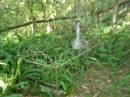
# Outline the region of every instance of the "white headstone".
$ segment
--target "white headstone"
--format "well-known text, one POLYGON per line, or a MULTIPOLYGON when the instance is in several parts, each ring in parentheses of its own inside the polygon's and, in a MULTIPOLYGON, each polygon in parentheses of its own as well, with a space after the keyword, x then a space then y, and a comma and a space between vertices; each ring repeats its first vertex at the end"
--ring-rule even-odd
POLYGON ((75 50, 79 50, 84 48, 88 49, 88 41, 83 38, 81 34, 80 25, 80 23, 81 22, 77 21, 75 29, 76 31, 76 36, 72 43, 72 48, 75 50))

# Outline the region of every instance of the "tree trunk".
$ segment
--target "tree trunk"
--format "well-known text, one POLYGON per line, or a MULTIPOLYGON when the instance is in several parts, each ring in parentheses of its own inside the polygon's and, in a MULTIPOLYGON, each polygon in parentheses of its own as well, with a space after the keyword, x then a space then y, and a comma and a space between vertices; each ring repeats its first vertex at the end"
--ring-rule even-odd
POLYGON ((75 0, 75 12, 78 19, 80 16, 80 0, 75 0))
POLYGON ((32 29, 32 35, 35 35, 36 31, 37 33, 36 26, 37 26, 36 23, 36 18, 33 18, 32 29))
POLYGON ((116 3, 113 10, 113 12, 112 23, 114 26, 117 22, 118 9, 118 5, 116 3))
POLYGON ((96 11, 95 7, 96 9, 95 4, 95 0, 94 0, 91 2, 92 8, 91 13, 93 24, 94 27, 95 25, 95 24, 97 21, 96 16, 95 18, 96 12, 96 11))

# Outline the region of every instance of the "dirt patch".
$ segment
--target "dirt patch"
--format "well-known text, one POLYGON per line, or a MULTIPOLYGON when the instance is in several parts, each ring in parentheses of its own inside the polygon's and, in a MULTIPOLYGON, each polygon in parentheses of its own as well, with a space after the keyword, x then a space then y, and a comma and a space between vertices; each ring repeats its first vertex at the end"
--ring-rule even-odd
POLYGON ((75 88, 73 92, 70 96, 66 96, 68 97, 129 97, 130 93, 130 68, 125 68, 118 70, 114 75, 113 72, 110 68, 106 68, 100 69, 92 68, 88 70, 87 71, 83 77, 82 81, 81 79, 76 82, 77 84, 76 90, 75 88), (125 79, 127 80, 124 80, 125 79))

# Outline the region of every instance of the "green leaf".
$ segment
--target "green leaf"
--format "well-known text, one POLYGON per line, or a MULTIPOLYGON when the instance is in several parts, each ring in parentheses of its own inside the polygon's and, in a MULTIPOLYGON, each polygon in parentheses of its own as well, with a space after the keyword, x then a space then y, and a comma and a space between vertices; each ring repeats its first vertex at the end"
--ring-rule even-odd
POLYGON ((63 88, 63 90, 67 91, 67 85, 62 81, 60 81, 60 83, 63 88))

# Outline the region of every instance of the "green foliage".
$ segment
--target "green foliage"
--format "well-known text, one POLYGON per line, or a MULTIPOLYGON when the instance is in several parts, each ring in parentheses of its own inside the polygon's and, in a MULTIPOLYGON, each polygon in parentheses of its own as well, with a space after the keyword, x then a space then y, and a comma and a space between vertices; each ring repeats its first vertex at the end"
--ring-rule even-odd
MULTIPOLYGON (((83 34, 86 39, 90 41, 90 48, 96 46, 87 53, 81 56, 75 58, 79 53, 71 49, 71 42, 73 39, 74 35, 71 30, 74 21, 69 20, 67 21, 60 21, 52 23, 50 24, 54 26, 53 32, 47 35, 43 30, 43 29, 46 24, 38 25, 38 31, 35 36, 31 36, 31 31, 30 26, 25 27, 18 29, 7 32, 9 33, 0 34, 0 92, 0 96, 9 97, 20 97, 28 95, 42 96, 45 95, 45 97, 52 97, 55 95, 66 95, 72 91, 75 85, 75 81, 79 78, 76 77, 82 78, 86 70, 90 68, 95 66, 99 69, 103 69, 104 67, 111 68, 112 72, 112 79, 114 83, 112 85, 108 91, 114 95, 123 87, 129 84, 129 74, 124 76, 118 83, 116 76, 118 70, 125 67, 129 67, 130 50, 130 45, 129 43, 130 39, 130 35, 129 22, 124 21, 127 17, 127 16, 119 18, 118 24, 110 26, 111 22, 112 12, 106 12, 101 16, 99 16, 99 22, 97 19, 97 22, 93 20, 95 18, 91 15, 96 15, 96 19, 98 17, 96 13, 93 12, 97 11, 108 10, 110 4, 114 4, 113 0, 108 0, 104 2, 103 0, 85 0, 87 1, 81 0, 81 9, 80 16, 85 15, 81 20, 81 22, 84 26, 83 34), (71 58, 72 60, 68 62, 71 58)), ((39 20, 44 17, 45 19, 62 16, 75 15, 74 0, 11 0, 1 0, 0 3, 1 12, 0 21, 0 28, 2 29, 7 27, 17 25, 29 21, 33 18, 37 18, 39 20)), ((129 12, 128 10, 125 14, 129 12)))
MULTIPOLYGON (((66 40, 66 37, 62 38, 62 41, 57 41, 60 39, 56 34, 50 35, 49 36, 45 35, 34 37, 29 38, 24 40, 20 42, 14 42, 12 41, 8 42, 2 47, 5 53, 2 54, 4 54, 8 53, 8 55, 11 55, 10 60, 9 60, 6 55, 1 56, 6 63, 11 65, 8 67, 12 69, 9 71, 13 73, 6 76, 13 76, 12 85, 15 84, 15 85, 10 87, 17 90, 18 91, 22 91, 21 93, 26 93, 24 94, 28 93, 23 91, 25 91, 31 92, 31 90, 29 91, 28 90, 30 86, 29 85, 34 83, 39 87, 41 85, 45 86, 49 84, 49 87, 57 87, 57 83, 58 84, 60 89, 64 89, 65 93, 69 92, 74 84, 76 74, 77 75, 78 74, 82 76, 87 65, 91 64, 95 64, 100 67, 107 66, 107 67, 111 67, 113 71, 113 75, 115 75, 117 71, 118 65, 122 65, 119 63, 124 60, 125 61, 127 61, 127 59, 125 60, 124 56, 128 56, 129 52, 125 52, 128 51, 129 44, 128 43, 129 37, 128 35, 129 33, 127 28, 125 28, 120 31, 120 29, 115 30, 119 33, 110 34, 112 35, 108 36, 107 36, 111 31, 107 33, 105 31, 107 30, 102 31, 100 37, 97 41, 101 42, 97 47, 92 50, 88 56, 86 55, 83 56, 82 59, 79 58, 69 63, 62 66, 59 65, 61 65, 68 60, 74 57, 75 53, 70 49, 68 47, 70 41, 66 40), (56 47, 55 44, 59 44, 56 47), (82 64, 80 62, 80 60, 82 60, 82 64), (9 61, 5 61, 8 59, 9 61), (81 65, 84 64, 87 64, 85 65, 81 65), (123 35, 122 33, 123 30, 123 35)), ((7 73, 9 69, 7 67, 5 69, 2 67, 3 68, 2 72, 7 71, 7 73)), ((6 66, 6 64, 1 61, 1 65, 3 66, 5 65, 6 66)), ((40 89, 38 90, 40 93, 40 89)), ((13 93, 17 93, 16 91, 13 93)), ((49 94, 46 95, 50 95, 50 91, 49 94)))

